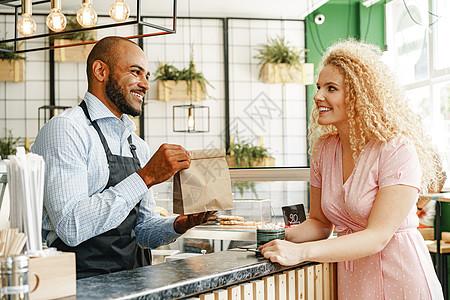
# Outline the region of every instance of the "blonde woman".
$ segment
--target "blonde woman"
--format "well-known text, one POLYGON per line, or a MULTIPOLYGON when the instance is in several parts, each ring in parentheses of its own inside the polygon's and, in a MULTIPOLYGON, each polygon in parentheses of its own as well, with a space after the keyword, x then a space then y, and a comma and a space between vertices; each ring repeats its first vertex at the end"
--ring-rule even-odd
POLYGON ((441 179, 435 149, 431 147, 429 138, 424 135, 418 119, 408 107, 401 89, 387 67, 380 59, 381 50, 375 46, 353 40, 349 40, 332 45, 323 56, 321 69, 318 79, 309 137, 313 148, 311 160, 311 207, 309 219, 300 225, 286 231, 286 241, 276 240, 264 245, 261 250, 264 257, 284 265, 293 265, 305 261, 338 262, 338 289, 339 299, 443 299, 442 289, 435 272, 429 253, 422 237, 417 230, 418 222, 415 206, 419 192, 435 187, 441 179), (338 233, 338 238, 328 239, 334 225, 338 233))

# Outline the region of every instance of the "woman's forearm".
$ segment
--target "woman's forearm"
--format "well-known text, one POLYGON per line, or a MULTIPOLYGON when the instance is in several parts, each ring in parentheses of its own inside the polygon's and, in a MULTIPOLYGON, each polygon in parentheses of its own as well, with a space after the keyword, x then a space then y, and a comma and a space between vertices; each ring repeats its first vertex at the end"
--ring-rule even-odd
POLYGON ((385 247, 387 243, 384 235, 379 235, 375 230, 366 230, 331 239, 310 242, 299 245, 303 250, 305 259, 309 261, 326 262, 336 262, 359 259, 379 252, 385 247))
POLYGON ((332 224, 324 224, 317 220, 310 218, 302 223, 291 228, 286 229, 286 240, 297 243, 309 242, 310 241, 315 241, 328 238, 332 231, 332 224))

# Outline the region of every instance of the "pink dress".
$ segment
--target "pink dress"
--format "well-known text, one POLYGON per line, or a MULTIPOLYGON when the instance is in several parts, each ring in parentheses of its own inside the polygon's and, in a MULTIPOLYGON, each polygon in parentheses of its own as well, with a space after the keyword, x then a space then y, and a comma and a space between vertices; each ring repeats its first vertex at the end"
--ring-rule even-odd
MULTIPOLYGON (((314 154, 315 159, 311 165, 311 185, 321 189, 321 206, 325 215, 336 227, 339 236, 363 230, 365 229, 377 192, 381 188, 398 184, 412 186, 419 190, 422 173, 417 155, 413 146, 406 143, 399 139, 394 139, 386 143, 372 141, 367 144, 357 160, 353 171, 345 183, 343 183, 342 168, 342 146, 338 136, 330 136, 319 139, 314 154)), ((338 294, 340 299, 443 299, 442 289, 436 274, 428 251, 421 234, 417 231, 418 222, 415 207, 412 207, 410 212, 406 218, 385 248, 380 252, 360 259, 338 263, 338 294)), ((402 199, 391 199, 398 202, 402 199)))

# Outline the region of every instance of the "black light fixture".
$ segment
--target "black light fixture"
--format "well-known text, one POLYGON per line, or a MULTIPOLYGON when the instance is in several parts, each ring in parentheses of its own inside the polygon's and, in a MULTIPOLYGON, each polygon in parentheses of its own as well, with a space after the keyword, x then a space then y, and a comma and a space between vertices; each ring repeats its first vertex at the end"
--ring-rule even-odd
MULTIPOLYGON (((92 0, 81 0, 83 6, 77 14, 77 21, 85 28, 63 31, 61 27, 65 27, 65 17, 61 12, 61 0, 40 0, 36 1, 30 0, 0 0, 0 5, 14 9, 15 18, 14 23, 14 30, 7 30, 7 32, 14 32, 14 38, 10 38, 2 40, 0 42, 5 45, 13 43, 14 48, 11 50, 0 48, 0 51, 7 52, 20 53, 43 50, 54 49, 79 45, 96 43, 98 41, 87 41, 61 45, 53 45, 50 43, 47 47, 32 46, 36 43, 26 43, 24 50, 19 48, 19 42, 37 39, 48 38, 48 37, 74 33, 82 31, 89 31, 128 25, 140 25, 152 28, 157 31, 149 33, 125 37, 130 39, 170 34, 176 33, 177 5, 177 0, 168 0, 173 2, 172 23, 172 29, 144 21, 141 11, 142 8, 141 0, 136 0, 136 14, 134 19, 126 21, 130 13, 127 3, 123 0, 110 0, 113 2, 109 10, 110 17, 117 22, 100 25, 96 25, 97 15, 92 6, 92 0), (51 31, 45 34, 41 34, 33 35, 36 30, 36 25, 34 21, 31 17, 32 6, 51 2, 52 13, 47 22, 48 26, 61 31, 51 31), (19 15, 19 10, 21 6, 21 14, 19 15), (21 19, 18 18, 22 15, 21 19)), ((143 4, 150 0, 144 0, 143 4)))
MULTIPOLYGON (((210 111, 208 106, 193 105, 192 102, 194 98, 192 87, 193 81, 188 85, 188 92, 190 99, 190 104, 186 105, 173 105, 173 132, 200 133, 210 132, 210 111)), ((188 0, 189 33, 189 44, 191 45, 191 29, 190 6, 191 8, 190 0, 188 0)), ((197 86, 197 92, 200 87, 201 86, 197 86)))
POLYGON ((190 104, 188 105, 177 105, 173 106, 173 132, 201 133, 210 132, 210 112, 208 106, 202 106, 190 104))

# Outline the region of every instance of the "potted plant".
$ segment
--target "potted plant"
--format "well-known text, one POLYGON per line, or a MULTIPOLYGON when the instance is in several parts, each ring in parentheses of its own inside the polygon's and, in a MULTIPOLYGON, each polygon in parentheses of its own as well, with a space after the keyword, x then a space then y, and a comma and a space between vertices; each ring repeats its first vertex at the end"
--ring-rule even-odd
MULTIPOLYGON (((85 62, 94 44, 86 44, 83 45, 68 47, 59 48, 55 49, 55 62, 85 62)), ((52 37, 53 42, 55 46, 65 45, 70 44, 78 43, 86 41, 96 41, 96 31, 80 31, 75 33, 70 33, 59 35, 52 37)), ((75 16, 67 16, 67 25, 65 31, 80 29, 82 28, 77 21, 75 16)))
POLYGON ((16 154, 16 144, 19 142, 20 138, 14 138, 10 129, 7 136, 3 138, 0 138, 0 159, 7 159, 9 155, 13 155, 16 154))
MULTIPOLYGON (((262 146, 256 146, 246 142, 238 142, 236 143, 232 142, 229 148, 228 154, 226 158, 230 168, 236 167, 237 168, 262 167, 270 167, 274 166, 275 159, 270 155, 268 149, 262 146)), ((254 182, 233 182, 233 186, 239 190, 241 197, 245 191, 250 189, 257 199, 258 197, 254 182)))
POLYGON ((229 150, 229 154, 227 157, 227 162, 231 168, 235 167, 239 168, 260 167, 269 167, 274 166, 274 158, 269 155, 268 149, 262 146, 256 146, 246 142, 240 142, 236 143, 231 143, 229 150))
POLYGON ((196 71, 195 64, 191 58, 188 68, 180 70, 173 65, 162 62, 155 72, 155 80, 158 82, 157 87, 157 99, 161 101, 180 100, 200 101, 206 99, 206 85, 212 86, 206 79, 202 73, 196 71))
POLYGON ((305 58, 306 49, 299 50, 297 47, 291 47, 287 41, 282 37, 277 37, 275 38, 269 38, 268 43, 257 49, 258 54, 253 57, 259 60, 260 69, 259 78, 265 83, 289 83, 312 84, 313 78, 314 68, 313 64, 303 63, 302 62, 305 58))
MULTIPOLYGON (((10 52, 0 51, 0 81, 5 81, 20 82, 24 81, 25 77, 25 66, 24 57, 18 54, 10 52)), ((0 43, 0 48, 3 49, 13 51, 14 49, 13 45, 9 45, 5 43, 0 43)))

